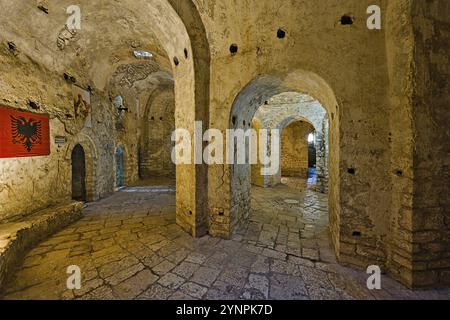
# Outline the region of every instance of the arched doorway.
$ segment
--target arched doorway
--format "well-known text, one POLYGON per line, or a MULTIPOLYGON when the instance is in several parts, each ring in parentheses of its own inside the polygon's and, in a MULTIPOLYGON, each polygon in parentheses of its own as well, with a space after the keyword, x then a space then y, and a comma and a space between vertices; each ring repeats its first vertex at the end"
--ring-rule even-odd
POLYGON ((74 148, 72 152, 71 158, 72 168, 72 199, 79 201, 86 201, 86 178, 85 157, 85 153, 83 147, 78 143, 74 148))
POLYGON ((315 143, 316 138, 316 134, 315 131, 314 131, 309 134, 307 138, 308 146, 308 177, 307 175, 308 183, 307 181, 308 186, 311 186, 316 184, 317 180, 317 149, 315 143))
POLYGON ((116 177, 115 182, 116 180, 115 186, 117 189, 122 187, 125 185, 124 160, 124 151, 122 147, 118 146, 116 149, 115 157, 116 167, 116 177))
POLYGON ((143 146, 141 156, 140 171, 143 178, 151 181, 166 180, 171 180, 175 178, 176 172, 175 164, 172 162, 171 155, 173 146, 172 135, 175 129, 175 104, 173 83, 169 83, 164 87, 159 87, 161 90, 149 97, 143 118, 141 144, 143 146))
MULTIPOLYGON (((230 114, 229 129, 239 129, 240 124, 249 123, 260 110, 278 100, 280 105, 275 118, 263 127, 281 130, 294 121, 300 118, 309 119, 313 125, 316 132, 317 165, 318 181, 325 175, 329 180, 329 191, 326 187, 325 194, 321 193, 312 196, 324 198, 324 203, 316 203, 321 209, 328 207, 327 214, 329 218, 327 224, 331 235, 331 239, 337 254, 339 257, 340 231, 340 208, 339 193, 340 189, 339 162, 339 118, 337 114, 338 104, 333 92, 325 81, 315 74, 306 71, 299 70, 285 75, 266 75, 258 77, 247 85, 235 98, 230 114), (292 113, 288 106, 293 98, 311 106, 303 112, 292 113), (324 173, 320 172, 319 168, 323 168, 324 173), (292 92, 298 94, 292 96, 292 92), (318 112, 318 106, 322 111, 318 112), (329 148, 324 146, 329 144, 329 148)), ((239 231, 236 227, 242 224, 250 214, 251 202, 250 166, 230 164, 228 168, 230 200, 229 211, 231 232, 239 231)), ((281 170, 278 170, 278 174, 272 175, 264 185, 269 186, 276 185, 281 179, 281 170)), ((303 231, 305 237, 315 236, 315 232, 303 231)), ((302 200, 291 198, 286 202, 289 206, 293 203, 302 200)), ((276 156, 278 150, 271 148, 269 153, 276 156)), ((272 199, 274 203, 280 203, 279 199, 272 199)), ((264 120, 264 116, 258 116, 258 120, 264 120)), ((307 157, 304 162, 308 163, 307 157)))

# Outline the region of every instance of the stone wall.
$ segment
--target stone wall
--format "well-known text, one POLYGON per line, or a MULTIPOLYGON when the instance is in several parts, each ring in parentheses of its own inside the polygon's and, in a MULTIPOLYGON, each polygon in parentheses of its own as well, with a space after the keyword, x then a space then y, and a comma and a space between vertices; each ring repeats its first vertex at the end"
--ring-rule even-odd
MULTIPOLYGON (((69 85, 61 87, 61 78, 65 73, 67 79, 92 90, 93 128, 86 129, 81 126, 68 134, 68 145, 73 146, 82 141, 84 149, 93 150, 88 162, 94 164, 89 174, 92 187, 92 200, 113 193, 115 182, 115 171, 114 154, 118 147, 124 147, 128 171, 126 181, 130 184, 138 178, 139 129, 135 130, 140 106, 145 106, 148 99, 125 99, 130 112, 124 111, 119 114, 113 105, 114 97, 110 95, 109 84, 118 66, 135 64, 134 51, 141 50, 153 52, 153 60, 164 69, 174 70, 175 96, 175 124, 192 132, 195 120, 203 120, 208 125, 207 103, 209 99, 209 46, 199 14, 191 1, 175 4, 170 1, 163 0, 114 2, 106 6, 92 1, 80 0, 82 26, 80 30, 68 30, 66 8, 73 4, 67 0, 57 3, 49 3, 47 14, 39 9, 34 2, 15 2, 5 3, 0 14, 2 22, 0 29, 4 46, 23 53, 39 71, 45 70, 49 77, 44 76, 37 83, 37 88, 44 83, 50 86, 52 76, 59 80, 50 88, 46 88, 39 98, 46 99, 47 92, 54 97, 64 97, 69 103, 54 106, 55 110, 64 105, 69 109, 70 103, 69 85), (102 129, 110 125, 108 130, 102 129)), ((177 213, 177 221, 187 231, 196 236, 205 234, 207 230, 207 195, 206 166, 185 165, 177 168, 177 213)), ((47 196, 37 192, 44 200, 29 211, 51 204, 47 196)), ((33 73, 30 69, 20 76, 16 83, 28 83, 21 78, 33 73)), ((70 179, 63 177, 61 184, 68 185, 70 179)), ((66 167, 59 171, 63 175, 70 172, 66 167)), ((24 95, 25 91, 17 90, 17 96, 24 95)), ((70 153, 64 152, 66 162, 70 157, 70 153)), ((5 208, 8 213, 17 209, 5 208)), ((12 179, 8 171, 6 181, 12 179)), ((70 127, 70 122, 65 122, 64 127, 70 127)), ((47 158, 52 167, 55 162, 47 158)), ((62 197, 54 196, 55 202, 62 197)), ((66 188, 65 197, 70 196, 66 188)))
MULTIPOLYGON (((163 70, 157 65, 146 63, 136 63, 122 66, 114 73, 105 93, 91 89, 91 125, 87 126, 85 118, 76 117, 73 109, 72 84, 65 80, 63 74, 58 75, 43 68, 18 48, 14 50, 8 48, 3 38, 0 54, 5 62, 0 66, 2 74, 0 93, 2 97, 1 104, 11 108, 46 114, 50 115, 50 132, 51 154, 47 157, 0 159, 0 203, 0 221, 5 221, 29 214, 41 209, 72 199, 72 173, 71 160, 72 151, 77 144, 81 145, 85 153, 86 183, 86 201, 94 201, 109 195, 114 191, 116 174, 115 151, 120 146, 125 150, 125 184, 132 184, 138 180, 138 150, 142 129, 139 124, 146 124, 141 119, 147 114, 146 104, 150 97, 161 92, 168 92, 166 99, 155 105, 168 107, 169 130, 173 123, 173 80, 170 74, 163 70), (116 95, 122 95, 126 111, 118 112, 113 102, 116 95), (64 137, 67 142, 61 145, 55 144, 55 137, 64 137), (30 101, 36 103, 32 108, 30 101)), ((167 145, 163 148, 166 155, 164 159, 166 165, 170 160, 170 149, 167 145)), ((89 84, 77 83, 86 89, 89 84)), ((175 168, 165 165, 173 172, 175 168)))
POLYGON ((1 39, 0 55, 5 63, 0 65, 2 76, 0 87, 1 104, 15 109, 48 114, 50 118, 50 139, 51 151, 50 156, 43 157, 0 159, 0 200, 2 204, 0 208, 0 221, 6 221, 27 215, 33 212, 71 199, 71 155, 73 147, 80 142, 85 148, 87 162, 92 164, 98 160, 102 161, 102 166, 88 166, 90 180, 88 199, 94 200, 109 194, 112 190, 112 185, 108 171, 112 171, 112 158, 111 154, 113 141, 108 132, 112 131, 111 124, 107 117, 111 115, 108 107, 104 108, 106 99, 93 93, 91 98, 94 106, 92 113, 92 117, 96 134, 93 134, 94 128, 85 128, 85 119, 76 118, 74 112, 71 85, 64 80, 63 75, 57 75, 48 71, 37 64, 30 58, 18 50, 10 50, 5 44, 5 39, 1 39), (66 143, 62 145, 54 144, 57 136, 66 138, 66 143), (97 146, 99 145, 105 146, 101 151, 97 146), (30 101, 34 101, 36 105, 31 106, 30 101))
POLYGON ((415 69, 415 83, 413 95, 413 116, 416 132, 414 154, 414 191, 412 224, 413 228, 412 239, 412 282, 414 286, 448 286, 450 282, 450 145, 450 131, 449 127, 450 119, 450 62, 449 58, 450 46, 450 2, 443 0, 426 1, 415 1, 412 8, 412 22, 415 41, 414 61, 415 69))
POLYGON ((141 178, 150 178, 156 176, 160 176, 175 177, 175 166, 171 158, 171 154, 173 146, 172 138, 172 134, 175 129, 175 119, 174 121, 175 108, 173 88, 157 93, 158 95, 149 99, 144 117, 145 125, 144 123, 141 141, 142 158, 141 161, 141 178))
POLYGON ((449 243, 448 222, 448 197, 441 196, 448 193, 448 150, 449 131, 442 129, 448 121, 448 69, 448 55, 444 54, 448 47, 448 17, 443 14, 449 10, 447 1, 433 1, 427 2, 404 0, 390 4, 387 19, 388 30, 387 37, 389 74, 391 85, 390 91, 391 109, 390 119, 391 123, 390 141, 391 145, 391 181, 393 190, 391 199, 390 228, 387 263, 389 274, 411 287, 448 285, 449 266, 448 261, 449 243))
MULTIPOLYGON (((238 21, 249 22, 245 25, 231 23, 222 17, 230 15, 229 8, 218 3, 201 1, 200 8, 212 48, 210 123, 223 130, 231 126, 233 115, 239 125, 244 120, 250 120, 245 111, 235 112, 238 104, 259 106, 272 96, 283 92, 294 91, 308 93, 320 101, 327 110, 330 118, 329 163, 330 224, 337 255, 342 262, 365 267, 370 264, 383 264, 386 258, 384 240, 389 231, 388 214, 390 207, 390 182, 389 169, 386 165, 389 161, 389 104, 388 99, 389 83, 387 75, 385 37, 384 30, 367 30, 366 23, 368 6, 374 4, 369 1, 306 1, 285 3, 281 6, 276 2, 249 1, 233 4, 232 15, 238 21), (343 25, 339 22, 344 14, 353 16, 353 25, 343 25), (287 36, 281 39, 277 37, 277 29, 283 29, 287 36), (230 53, 231 44, 237 44, 238 53, 230 53), (352 245, 340 246, 345 240, 352 245)), ((209 168, 209 198, 210 216, 220 215, 230 221, 230 229, 221 232, 233 232, 234 221, 245 215, 246 202, 239 202, 242 191, 242 174, 237 181, 235 168, 230 166, 209 168)), ((385 12, 387 1, 381 1, 381 10, 385 12)))
POLYGON ((294 177, 300 177, 306 179, 308 178, 308 135, 314 131, 314 126, 302 121, 297 121, 284 128, 281 137, 281 176, 294 177))

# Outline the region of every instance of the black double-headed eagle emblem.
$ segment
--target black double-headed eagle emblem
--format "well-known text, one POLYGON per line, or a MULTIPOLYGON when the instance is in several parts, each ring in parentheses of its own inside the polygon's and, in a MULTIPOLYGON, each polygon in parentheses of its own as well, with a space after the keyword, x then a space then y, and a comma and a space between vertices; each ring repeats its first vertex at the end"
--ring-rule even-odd
POLYGON ((21 143, 28 152, 30 152, 35 144, 42 144, 42 134, 41 121, 37 121, 31 117, 28 121, 22 116, 16 118, 10 115, 11 119, 12 139, 12 144, 21 143))

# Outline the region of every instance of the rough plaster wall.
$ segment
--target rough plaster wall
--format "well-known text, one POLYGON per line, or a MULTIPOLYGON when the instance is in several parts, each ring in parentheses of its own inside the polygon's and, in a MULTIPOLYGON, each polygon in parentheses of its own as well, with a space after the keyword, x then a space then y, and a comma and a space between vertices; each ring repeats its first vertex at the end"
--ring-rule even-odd
POLYGON ((308 175, 308 135, 314 131, 314 127, 306 122, 297 121, 284 128, 281 137, 281 176, 299 177, 307 179, 308 175))
POLYGON ((175 106, 173 88, 163 91, 153 98, 148 100, 147 109, 144 119, 147 123, 144 127, 143 137, 141 146, 142 154, 142 158, 141 173, 143 178, 150 178, 156 176, 162 176, 175 177, 175 166, 172 161, 171 155, 173 144, 171 137, 172 133, 175 129, 175 122, 174 118, 175 106))
POLYGON ((50 116, 50 132, 51 154, 47 157, 0 159, 0 167, 1 173, 0 186, 0 220, 7 220, 16 218, 64 201, 71 199, 71 161, 70 157, 73 146, 79 142, 83 142, 85 149, 87 161, 93 162, 93 158, 102 161, 103 166, 93 168, 89 173, 91 181, 89 199, 94 200, 110 193, 112 184, 108 171, 112 171, 112 157, 110 153, 114 144, 109 134, 112 130, 111 110, 105 107, 105 98, 100 97, 93 93, 91 99, 93 107, 92 113, 94 128, 84 128, 84 119, 76 119, 74 114, 71 88, 69 84, 64 81, 62 75, 56 75, 39 66, 24 53, 8 50, 2 38, 0 55, 2 62, 0 66, 2 75, 0 82, 0 93, 2 97, 2 104, 12 108, 34 112, 45 113, 50 116), (67 143, 58 147, 54 142, 56 136, 66 137, 67 143), (28 104, 29 100, 36 102, 39 106, 39 110, 33 110, 28 104), (98 150, 97 145, 105 146, 102 150, 98 150), (95 127, 96 135, 92 134, 95 127))
MULTIPOLYGON (((224 129, 230 126, 230 118, 224 110, 224 106, 231 106, 242 89, 261 74, 277 74, 282 78, 299 69, 310 71, 318 75, 331 87, 339 102, 338 113, 332 111, 338 105, 331 103, 317 87, 308 86, 309 81, 299 78, 295 89, 314 95, 332 113, 330 129, 330 147, 334 142, 339 144, 339 151, 330 150, 330 163, 334 161, 340 173, 335 168, 330 173, 330 222, 336 250, 341 261, 363 266, 385 261, 384 242, 388 229, 390 190, 388 168, 385 164, 389 162, 388 125, 389 120, 387 95, 388 85, 384 36, 384 31, 371 31, 366 28, 366 9, 373 1, 349 1, 301 1, 289 2, 257 1, 229 2, 199 1, 212 50, 210 125, 224 129), (340 16, 351 13, 356 19, 352 26, 339 25, 340 16), (278 39, 275 32, 281 27, 288 33, 285 39, 278 39), (236 43, 240 49, 236 55, 230 55, 229 48, 232 43, 236 43), (345 240, 349 245, 340 247, 341 239, 345 240), (356 174, 347 173, 349 168, 355 170, 356 174)), ((223 182, 214 177, 225 175, 230 190, 225 193, 233 196, 231 178, 235 173, 225 168, 210 168, 210 211, 212 215, 218 214, 217 207, 226 208, 225 216, 234 215, 233 208, 235 201, 224 195, 224 190, 217 188, 223 182)), ((382 10, 386 9, 386 1, 380 1, 382 10)))
POLYGON ((435 0, 433 1, 415 1, 412 8, 412 18, 415 41, 414 63, 415 67, 415 83, 413 97, 413 117, 415 126, 414 171, 413 232, 412 238, 414 271, 412 280, 414 286, 450 285, 450 142, 450 104, 450 5, 449 1, 435 0))
POLYGON ((434 286, 448 284, 449 265, 448 260, 449 247, 448 218, 449 181, 448 177, 449 131, 441 128, 448 128, 448 63, 449 38, 448 31, 448 3, 444 1, 419 1, 404 0, 390 3, 387 18, 388 32, 386 36, 389 68, 391 111, 390 115, 391 125, 390 139, 391 145, 391 179, 392 189, 390 229, 388 251, 388 270, 391 275, 411 287, 434 286))
MULTIPOLYGON (((29 55, 37 62, 46 66, 51 70, 59 73, 68 72, 87 82, 101 91, 105 89, 113 73, 119 65, 134 61, 131 50, 149 50, 156 53, 156 58, 162 57, 166 66, 171 66, 165 57, 165 51, 159 43, 155 35, 153 23, 143 10, 148 4, 143 6, 144 1, 123 1, 119 2, 91 1, 82 0, 77 3, 81 10, 81 30, 77 31, 75 35, 65 38, 62 46, 59 40, 66 32, 64 27, 68 17, 66 10, 73 2, 69 0, 63 0, 58 2, 50 1, 49 6, 49 13, 46 14, 37 8, 35 1, 2 1, 2 5, 0 30, 8 41, 14 41, 18 47, 29 55), (28 41, 35 38, 37 41, 28 41)), ((158 1, 152 1, 154 6, 158 1)))
POLYGON ((387 239, 387 268, 391 275, 408 285, 412 285, 412 245, 411 236, 412 228, 413 174, 412 151, 414 147, 411 109, 412 89, 412 66, 414 42, 411 23, 411 0, 404 0, 389 3, 386 19, 386 47, 390 86, 390 146, 391 150, 390 173, 392 190, 390 212, 390 232, 387 239))

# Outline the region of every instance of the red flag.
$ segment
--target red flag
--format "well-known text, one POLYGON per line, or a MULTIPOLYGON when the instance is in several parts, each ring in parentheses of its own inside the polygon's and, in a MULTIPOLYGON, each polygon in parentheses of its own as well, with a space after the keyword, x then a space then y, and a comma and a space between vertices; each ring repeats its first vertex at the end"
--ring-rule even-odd
POLYGON ((0 158, 24 157, 41 156, 48 156, 50 152, 49 116, 45 115, 19 111, 3 107, 0 107, 0 158))

